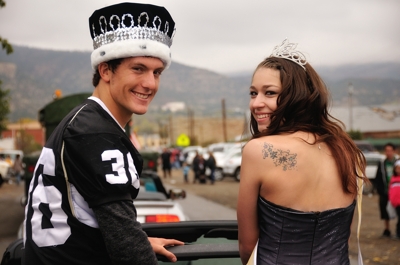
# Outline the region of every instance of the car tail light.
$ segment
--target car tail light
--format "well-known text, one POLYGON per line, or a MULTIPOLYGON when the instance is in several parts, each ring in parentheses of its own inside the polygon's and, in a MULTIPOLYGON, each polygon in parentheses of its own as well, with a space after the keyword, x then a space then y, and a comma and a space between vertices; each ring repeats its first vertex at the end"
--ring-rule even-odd
POLYGON ((27 169, 29 173, 33 173, 35 168, 35 166, 33 165, 29 165, 27 169))
POLYGON ((174 215, 164 214, 166 215, 149 215, 145 217, 145 218, 146 223, 154 223, 171 222, 179 222, 180 220, 178 216, 174 215))
POLYGON ((155 162, 153 160, 149 160, 151 161, 148 161, 148 168, 152 168, 151 169, 155 167, 155 162))

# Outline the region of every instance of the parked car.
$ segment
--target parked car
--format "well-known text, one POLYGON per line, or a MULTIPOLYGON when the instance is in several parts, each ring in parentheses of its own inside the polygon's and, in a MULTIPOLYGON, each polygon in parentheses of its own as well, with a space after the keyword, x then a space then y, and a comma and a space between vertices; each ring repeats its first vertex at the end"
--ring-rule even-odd
POLYGON ((141 186, 138 196, 134 201, 137 212, 137 220, 142 223, 163 222, 173 222, 186 221, 188 219, 178 201, 180 199, 184 199, 186 195, 185 191, 181 189, 172 189, 167 192, 159 176, 154 171, 144 170, 140 178, 141 186))
POLYGON ((197 151, 200 154, 205 154, 206 152, 206 151, 203 147, 199 146, 188 146, 181 150, 183 156, 185 157, 185 162, 189 165, 191 165, 197 151))
POLYGON ((241 150, 243 146, 244 143, 238 142, 221 142, 223 143, 219 143, 213 144, 207 147, 207 151, 208 150, 214 153, 213 154, 216 160, 216 169, 214 175, 216 181, 221 180, 224 178, 225 174, 223 170, 224 165, 226 160, 230 157, 231 153, 233 153, 241 150))
POLYGON ((364 152, 364 154, 366 161, 366 177, 372 182, 368 185, 364 185, 363 192, 364 190, 364 194, 368 194, 373 193, 376 188, 376 185, 375 180, 378 167, 378 164, 384 161, 385 157, 385 155, 379 153, 371 152, 364 152))
MULTIPOLYGON (((8 182, 12 181, 13 176, 12 167, 13 164, 17 155, 20 155, 21 159, 24 157, 23 151, 21 150, 7 149, 1 149, 0 152, 0 181, 8 182), (6 160, 9 159, 9 161, 6 160)), ((21 174, 24 175, 24 173, 21 174)))
POLYGON ((240 181, 240 172, 242 157, 242 149, 240 148, 238 149, 232 150, 227 156, 224 161, 223 164, 223 175, 226 176, 232 176, 234 177, 236 181, 240 181))
POLYGON ((0 186, 9 179, 10 171, 10 164, 8 162, 1 160, 0 161, 0 186))
POLYGON ((369 142, 364 140, 354 140, 354 141, 357 146, 364 154, 367 153, 378 153, 377 149, 369 142))

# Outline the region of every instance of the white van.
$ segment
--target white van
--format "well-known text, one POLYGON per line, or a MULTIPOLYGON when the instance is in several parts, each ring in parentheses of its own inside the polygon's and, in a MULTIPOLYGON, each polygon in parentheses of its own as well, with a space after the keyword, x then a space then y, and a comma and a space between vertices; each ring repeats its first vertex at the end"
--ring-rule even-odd
POLYGON ((19 154, 22 161, 23 155, 23 151, 21 150, 4 149, 0 149, 0 175, 3 180, 9 180, 11 176, 10 174, 11 174, 10 168, 11 168, 14 162, 17 155, 19 154))

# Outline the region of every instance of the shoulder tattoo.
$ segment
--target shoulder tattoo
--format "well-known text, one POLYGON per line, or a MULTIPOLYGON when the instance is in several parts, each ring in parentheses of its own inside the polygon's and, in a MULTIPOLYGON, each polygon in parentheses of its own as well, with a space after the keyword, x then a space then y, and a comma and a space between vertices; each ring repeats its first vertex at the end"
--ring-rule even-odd
POLYGON ((284 171, 289 170, 296 169, 297 159, 297 154, 292 154, 289 150, 283 151, 285 150, 277 149, 273 148, 273 145, 268 143, 264 143, 262 151, 263 155, 263 159, 270 158, 272 159, 276 167, 281 166, 282 166, 284 171))

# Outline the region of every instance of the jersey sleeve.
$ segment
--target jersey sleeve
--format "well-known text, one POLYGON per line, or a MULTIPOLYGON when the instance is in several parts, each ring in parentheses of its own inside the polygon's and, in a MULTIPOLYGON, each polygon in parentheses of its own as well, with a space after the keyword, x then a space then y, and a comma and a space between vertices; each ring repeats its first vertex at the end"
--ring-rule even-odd
POLYGON ((132 203, 123 201, 103 205, 93 208, 95 214, 106 245, 106 247, 113 264, 143 264, 154 265, 158 264, 156 257, 146 234, 141 228, 140 223, 136 221, 136 217, 134 205, 132 203))
POLYGON ((63 155, 62 159, 65 166, 65 170, 68 181, 76 187, 78 191, 88 203, 91 208, 107 203, 124 200, 132 200, 137 194, 140 186, 139 177, 132 155, 134 155, 128 144, 124 143, 123 137, 117 134, 107 133, 95 133, 93 134, 76 135, 72 137, 65 137, 64 142, 63 155))

